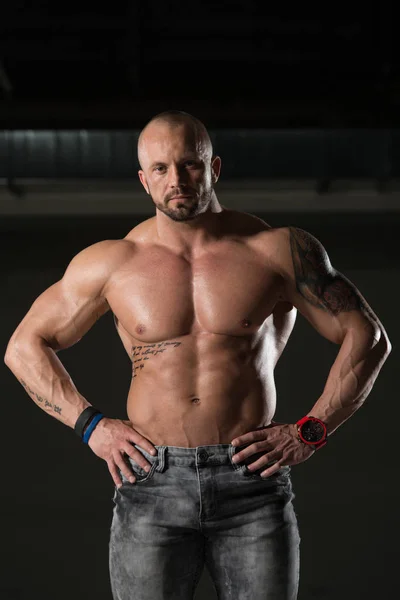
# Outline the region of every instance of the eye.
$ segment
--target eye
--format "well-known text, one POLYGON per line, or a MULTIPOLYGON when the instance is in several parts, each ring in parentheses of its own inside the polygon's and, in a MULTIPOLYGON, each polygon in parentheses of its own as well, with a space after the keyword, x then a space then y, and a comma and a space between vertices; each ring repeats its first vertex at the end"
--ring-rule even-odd
POLYGON ((165 170, 165 166, 161 165, 157 166, 156 166, 154 170, 158 172, 163 172, 161 171, 165 170))
POLYGON ((188 160, 190 161, 186 161, 185 164, 185 165, 190 167, 191 166, 196 166, 196 162, 193 160, 188 160))

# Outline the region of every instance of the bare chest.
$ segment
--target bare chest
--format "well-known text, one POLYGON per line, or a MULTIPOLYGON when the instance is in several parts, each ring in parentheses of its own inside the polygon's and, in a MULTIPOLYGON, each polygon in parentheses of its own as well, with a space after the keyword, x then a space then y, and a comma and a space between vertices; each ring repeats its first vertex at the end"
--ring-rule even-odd
POLYGON ((189 261, 184 258, 157 248, 141 252, 112 276, 108 286, 107 299, 111 309, 129 335, 145 342, 155 342, 202 331, 210 333, 236 336, 245 335, 257 330, 263 322, 271 313, 277 301, 281 283, 279 275, 269 268, 256 252, 242 244, 231 243, 215 251, 206 252, 199 257, 189 261))

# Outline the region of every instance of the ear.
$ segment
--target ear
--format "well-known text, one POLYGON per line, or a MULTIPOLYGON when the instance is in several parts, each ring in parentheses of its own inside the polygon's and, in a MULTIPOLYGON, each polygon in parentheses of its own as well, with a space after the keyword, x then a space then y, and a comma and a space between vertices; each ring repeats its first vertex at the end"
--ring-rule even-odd
POLYGON ((211 165, 212 173, 212 181, 214 185, 218 180, 220 174, 221 168, 221 159, 219 156, 215 156, 212 161, 211 165))
POLYGON ((140 181, 145 189, 146 192, 149 196, 150 194, 146 179, 144 172, 141 169, 140 171, 139 169, 138 174, 140 181))

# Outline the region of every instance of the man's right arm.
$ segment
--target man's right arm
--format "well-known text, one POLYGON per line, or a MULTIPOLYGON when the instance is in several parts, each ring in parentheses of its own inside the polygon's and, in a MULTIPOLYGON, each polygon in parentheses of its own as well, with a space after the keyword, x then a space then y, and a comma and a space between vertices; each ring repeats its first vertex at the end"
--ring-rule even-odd
MULTIPOLYGON (((78 341, 109 308, 103 292, 111 274, 119 265, 132 256, 132 243, 119 240, 108 240, 93 245, 79 253, 71 262, 62 279, 50 287, 38 297, 10 339, 5 356, 5 362, 37 405, 49 414, 73 429, 79 416, 91 404, 79 393, 72 380, 57 356, 57 351, 70 347, 78 341)), ((95 454, 106 461, 115 485, 122 485, 121 473, 134 484, 135 477, 132 467, 124 458, 123 454, 130 456, 143 468, 150 467, 150 463, 132 444, 138 445, 153 455, 157 453, 153 444, 133 428, 130 422, 117 419, 102 418, 91 435, 88 444, 95 454)))
POLYGON ((115 259, 118 253, 115 240, 105 240, 85 249, 75 256, 68 266, 62 279, 51 286, 37 298, 9 341, 4 359, 6 364, 18 379, 35 403, 47 413, 73 428, 79 415, 90 403, 79 393, 70 376, 57 356, 57 352, 75 344, 110 307, 103 295, 103 289, 115 264, 115 259))

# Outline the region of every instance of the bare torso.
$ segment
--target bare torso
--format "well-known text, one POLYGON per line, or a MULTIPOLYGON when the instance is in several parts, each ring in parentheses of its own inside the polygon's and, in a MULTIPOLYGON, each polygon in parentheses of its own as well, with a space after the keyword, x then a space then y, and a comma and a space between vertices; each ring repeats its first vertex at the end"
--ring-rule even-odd
POLYGON ((294 326, 297 311, 282 295, 283 284, 276 259, 276 239, 280 232, 255 217, 226 209, 220 213, 221 234, 198 254, 182 255, 157 242, 156 217, 148 219, 130 232, 122 242, 127 245, 126 260, 110 277, 104 294, 114 315, 118 332, 132 363, 132 379, 127 402, 127 414, 134 428, 154 444, 193 447, 200 445, 230 443, 233 437, 269 424, 275 412, 276 400, 274 369, 294 326))

